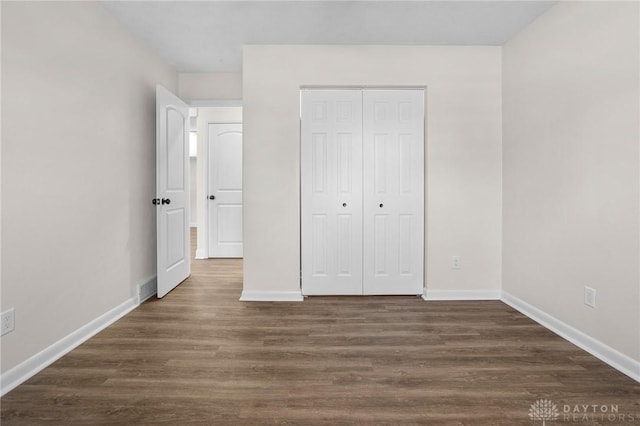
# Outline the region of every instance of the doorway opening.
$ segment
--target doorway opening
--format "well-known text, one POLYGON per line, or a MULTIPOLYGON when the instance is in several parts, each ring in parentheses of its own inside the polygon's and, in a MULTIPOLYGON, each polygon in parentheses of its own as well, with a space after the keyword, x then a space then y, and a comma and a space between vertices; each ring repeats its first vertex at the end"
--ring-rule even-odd
MULTIPOLYGON (((188 105, 181 99, 159 84, 156 88, 156 193, 151 202, 156 206, 157 264, 156 294, 160 299, 189 277, 194 259, 205 259, 213 257, 242 257, 242 249, 227 253, 212 253, 209 246, 212 239, 225 243, 232 242, 242 247, 242 108, 240 102, 224 102, 213 105, 188 105), (219 131, 220 126, 234 125, 235 132, 219 131), (230 194, 236 195, 232 200, 228 199, 230 194), (190 245, 195 239, 196 247, 190 245), (233 133, 231 140, 226 136, 233 133), (191 254, 195 248, 195 256, 191 254)), ((153 294, 150 289, 144 293, 153 294)))
POLYGON ((191 232, 195 247, 195 259, 226 258, 242 258, 242 106, 240 101, 211 101, 190 104, 190 134, 193 140, 190 153, 191 197, 191 232))

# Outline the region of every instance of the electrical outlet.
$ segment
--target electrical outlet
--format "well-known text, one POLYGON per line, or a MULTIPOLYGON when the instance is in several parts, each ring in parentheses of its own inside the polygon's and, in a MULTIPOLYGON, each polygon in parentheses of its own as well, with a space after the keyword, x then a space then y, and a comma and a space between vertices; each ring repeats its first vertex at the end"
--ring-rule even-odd
POLYGON ((1 335, 3 336, 8 333, 14 331, 15 325, 14 309, 12 308, 0 314, 0 327, 1 335))
POLYGON ((461 257, 459 256, 452 256, 451 263, 451 269, 457 270, 461 269, 461 257))
POLYGON ((593 308, 597 307, 596 306, 596 290, 592 288, 584 286, 584 304, 593 308))

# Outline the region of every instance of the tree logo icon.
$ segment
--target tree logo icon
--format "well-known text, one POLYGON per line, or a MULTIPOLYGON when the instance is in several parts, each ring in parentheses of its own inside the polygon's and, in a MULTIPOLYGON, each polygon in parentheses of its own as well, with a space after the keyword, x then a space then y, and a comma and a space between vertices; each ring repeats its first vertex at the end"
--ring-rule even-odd
POLYGON ((533 404, 532 404, 529 410, 529 418, 532 420, 541 420, 543 425, 545 426, 546 421, 553 421, 558 419, 559 415, 557 407, 552 401, 548 400, 538 400, 533 404))

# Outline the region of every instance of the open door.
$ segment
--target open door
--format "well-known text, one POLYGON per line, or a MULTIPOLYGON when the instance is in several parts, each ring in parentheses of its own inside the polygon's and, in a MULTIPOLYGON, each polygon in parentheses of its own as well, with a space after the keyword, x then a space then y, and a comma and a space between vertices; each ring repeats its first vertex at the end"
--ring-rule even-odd
POLYGON ((159 84, 156 88, 156 173, 157 197, 153 201, 157 208, 157 297, 161 298, 183 281, 190 275, 189 189, 189 173, 188 126, 189 120, 188 105, 159 84))

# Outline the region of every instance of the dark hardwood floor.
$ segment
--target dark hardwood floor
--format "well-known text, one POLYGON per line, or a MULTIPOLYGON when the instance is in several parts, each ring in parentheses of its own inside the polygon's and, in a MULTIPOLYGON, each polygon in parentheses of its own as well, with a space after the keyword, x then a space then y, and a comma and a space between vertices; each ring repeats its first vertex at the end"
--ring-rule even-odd
POLYGON ((1 425, 103 425, 174 425, 195 424, 236 425, 291 424, 311 425, 368 424, 488 425, 543 425, 529 418, 529 408, 542 398, 556 404, 559 414, 553 425, 640 424, 640 385, 498 301, 480 302, 427 302, 415 297, 313 297, 302 303, 239 303, 241 288, 241 259, 193 261, 193 275, 161 301, 153 298, 1 399, 1 425), (594 412, 573 414, 575 404, 600 407, 594 412), (571 407, 571 418, 563 412, 565 404, 571 407), (614 408, 618 410, 613 420, 609 416, 614 408), (610 412, 601 414, 602 405, 610 412))

